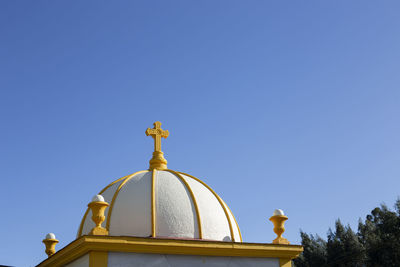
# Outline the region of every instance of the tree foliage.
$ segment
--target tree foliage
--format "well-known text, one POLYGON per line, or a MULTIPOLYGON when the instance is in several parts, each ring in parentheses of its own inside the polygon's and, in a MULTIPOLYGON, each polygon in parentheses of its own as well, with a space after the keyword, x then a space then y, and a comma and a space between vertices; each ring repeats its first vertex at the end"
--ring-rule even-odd
POLYGON ((393 212, 384 205, 374 209, 366 217, 365 221, 360 220, 357 233, 352 230, 350 226, 345 226, 337 219, 334 230, 329 229, 326 241, 317 235, 317 236, 310 235, 301 231, 302 244, 304 247, 304 252, 294 262, 296 267, 322 267, 326 266, 333 267, 354 267, 369 266, 373 267, 384 266, 400 266, 400 198, 395 202, 395 209, 393 212))

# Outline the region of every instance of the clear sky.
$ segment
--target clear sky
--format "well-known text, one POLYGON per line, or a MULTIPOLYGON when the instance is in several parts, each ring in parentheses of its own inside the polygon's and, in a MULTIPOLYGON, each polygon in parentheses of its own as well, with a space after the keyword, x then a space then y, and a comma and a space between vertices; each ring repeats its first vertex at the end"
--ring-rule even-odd
POLYGON ((246 242, 271 242, 274 236, 269 218, 275 208, 282 208, 288 216, 286 236, 292 243, 299 243, 299 229, 324 236, 337 218, 356 228, 358 219, 382 202, 391 207, 400 194, 400 32, 400 1, 231 1, 5 1, 0 1, 0 111, 1 120, 0 143, 0 199, 2 207, 0 223, 0 265, 33 266, 46 258, 41 241, 48 232, 54 232, 59 240, 58 249, 73 241, 85 209, 92 196, 115 179, 148 167, 153 147, 151 138, 145 136, 145 129, 158 119, 170 133, 169 138, 162 143, 170 168, 197 176, 210 185, 228 204, 236 216, 246 242))

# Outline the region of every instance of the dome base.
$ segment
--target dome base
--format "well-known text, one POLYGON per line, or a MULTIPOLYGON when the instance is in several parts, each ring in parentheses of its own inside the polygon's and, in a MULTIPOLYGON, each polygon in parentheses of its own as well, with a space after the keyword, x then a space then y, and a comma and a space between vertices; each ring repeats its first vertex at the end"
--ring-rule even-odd
POLYGON ((154 150, 152 159, 149 161, 150 165, 150 170, 156 169, 157 170, 166 170, 167 168, 167 160, 163 157, 164 153, 160 151, 155 151, 154 150))

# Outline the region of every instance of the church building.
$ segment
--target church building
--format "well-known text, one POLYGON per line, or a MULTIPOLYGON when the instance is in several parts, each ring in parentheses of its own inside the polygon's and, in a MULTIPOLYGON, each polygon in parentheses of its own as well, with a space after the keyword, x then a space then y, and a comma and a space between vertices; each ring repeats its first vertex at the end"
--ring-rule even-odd
POLYGON ((55 251, 58 241, 53 233, 49 233, 43 241, 48 258, 36 266, 43 267, 92 267, 171 266, 183 267, 188 266, 249 267, 292 267, 292 259, 296 258, 303 250, 302 246, 290 244, 282 235, 285 229, 284 222, 288 219, 281 210, 275 210, 271 218, 277 238, 270 243, 249 243, 243 242, 239 226, 231 210, 216 192, 201 180, 189 174, 168 169, 167 162, 161 149, 161 139, 168 137, 169 131, 161 129, 161 122, 154 122, 154 128, 146 129, 146 134, 154 139, 154 150, 149 169, 135 172, 112 182, 99 192, 90 202, 79 226, 76 239, 64 247, 55 251))

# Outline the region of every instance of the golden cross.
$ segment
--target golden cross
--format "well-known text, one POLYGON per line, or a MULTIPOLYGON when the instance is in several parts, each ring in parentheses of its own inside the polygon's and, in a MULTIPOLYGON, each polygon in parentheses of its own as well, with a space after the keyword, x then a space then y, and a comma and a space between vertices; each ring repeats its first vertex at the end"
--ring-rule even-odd
POLYGON ((161 129, 161 122, 158 121, 153 124, 155 128, 151 129, 152 128, 147 128, 146 133, 147 136, 151 135, 153 137, 154 141, 154 151, 157 152, 161 152, 161 137, 166 138, 169 136, 169 132, 170 131, 161 129))

